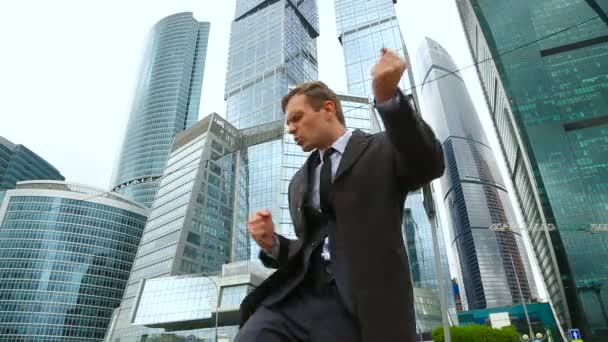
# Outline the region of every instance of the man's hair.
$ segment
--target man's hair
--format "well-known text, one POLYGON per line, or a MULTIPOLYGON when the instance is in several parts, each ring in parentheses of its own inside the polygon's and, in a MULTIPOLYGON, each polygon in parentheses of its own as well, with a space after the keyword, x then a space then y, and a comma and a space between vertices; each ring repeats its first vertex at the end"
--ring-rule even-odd
POLYGON ((340 100, 334 92, 324 83, 320 81, 309 81, 301 84, 291 90, 287 95, 282 98, 282 109, 284 113, 288 103, 292 98, 293 96, 301 94, 306 95, 308 102, 313 108, 315 111, 319 111, 326 101, 330 101, 334 103, 336 117, 341 124, 345 126, 345 121, 340 100))

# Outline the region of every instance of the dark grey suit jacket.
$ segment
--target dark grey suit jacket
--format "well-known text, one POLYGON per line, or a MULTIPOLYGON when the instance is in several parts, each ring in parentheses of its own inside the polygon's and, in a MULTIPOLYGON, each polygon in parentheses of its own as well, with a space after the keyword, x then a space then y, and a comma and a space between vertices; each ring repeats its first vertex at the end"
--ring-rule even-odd
MULTIPOLYGON (((387 131, 372 135, 357 131, 353 132, 335 176, 331 190, 331 197, 337 221, 330 231, 330 242, 332 263, 339 263, 340 274, 336 276, 340 293, 344 297, 347 308, 359 318, 363 342, 390 341, 415 341, 415 322, 413 293, 408 262, 401 229, 404 205, 407 193, 418 188, 443 174, 445 168, 442 148, 431 129, 410 106, 405 96, 399 90, 396 104, 379 111, 387 131)), ((284 289, 285 284, 302 270, 303 255, 309 256, 317 241, 312 241, 306 225, 303 206, 308 186, 308 164, 314 156, 314 153, 294 176, 289 187, 289 205, 297 240, 291 240, 280 236, 280 250, 278 260, 261 253, 260 257, 266 266, 279 269, 246 297, 241 306, 242 324, 266 298, 284 289)))

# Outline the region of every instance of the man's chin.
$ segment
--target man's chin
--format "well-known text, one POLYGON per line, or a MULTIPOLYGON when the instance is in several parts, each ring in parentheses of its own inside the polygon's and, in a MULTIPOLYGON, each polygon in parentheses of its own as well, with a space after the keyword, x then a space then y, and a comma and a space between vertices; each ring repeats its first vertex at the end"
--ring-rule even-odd
POLYGON ((302 145, 301 148, 303 151, 304 152, 309 152, 315 149, 314 148, 314 147, 310 145, 302 145))

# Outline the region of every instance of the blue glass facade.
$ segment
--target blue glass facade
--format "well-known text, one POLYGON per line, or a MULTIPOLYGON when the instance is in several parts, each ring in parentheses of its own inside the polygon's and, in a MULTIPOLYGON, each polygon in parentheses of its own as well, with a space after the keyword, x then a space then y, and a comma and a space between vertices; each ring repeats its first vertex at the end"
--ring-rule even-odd
POLYGON ((608 164, 606 156, 608 98, 606 94, 608 66, 608 25, 602 19, 598 1, 573 0, 553 1, 521 1, 499 2, 458 0, 458 6, 473 59, 479 61, 491 56, 500 56, 491 61, 479 64, 477 69, 514 185, 525 223, 530 226, 552 224, 558 229, 529 231, 534 251, 553 306, 563 329, 574 327, 582 329, 583 340, 600 341, 608 340, 607 291, 608 265, 596 261, 606 259, 608 248, 608 234, 593 227, 608 222, 608 164), (518 46, 522 47, 508 54, 503 53, 518 46))
POLYGON ((199 108, 210 24, 193 19, 192 13, 179 13, 167 17, 158 22, 151 31, 140 73, 130 116, 113 184, 114 190, 129 197, 146 206, 150 207, 158 190, 160 178, 166 165, 168 155, 174 138, 178 133, 191 126, 198 120, 199 108))
POLYGON ((450 225, 452 246, 457 253, 462 293, 461 297, 465 310, 508 306, 537 297, 520 231, 498 231, 491 229, 492 224, 507 224, 516 228, 515 215, 495 158, 460 73, 454 73, 457 68, 450 55, 436 42, 427 38, 418 51, 419 61, 416 71, 423 85, 421 92, 421 102, 423 114, 435 129, 438 138, 443 144, 446 161, 446 173, 441 178, 441 196, 447 212, 450 225), (430 79, 438 80, 424 85, 430 79))
MULTIPOLYGON (((283 96, 287 94, 289 87, 318 78, 316 38, 319 34, 316 0, 237 0, 235 18, 232 23, 225 90, 225 97, 227 101, 227 120, 238 129, 245 129, 267 124, 272 131, 274 124, 283 126, 284 116, 280 103, 283 96)), ((266 140, 246 149, 247 171, 247 190, 248 213, 268 207, 273 215, 278 231, 289 236, 293 234, 290 224, 289 216, 284 214, 287 203, 285 194, 287 180, 291 178, 291 170, 296 164, 301 167, 303 159, 295 156, 297 150, 289 144, 294 140, 283 133, 283 128, 276 135, 268 136, 266 140)), ((259 249, 256 244, 251 244, 251 255, 256 256, 259 249)))
POLYGON ((312 0, 295 1, 287 0, 274 1, 238 0, 235 19, 232 23, 225 90, 225 97, 227 101, 227 118, 235 127, 242 129, 283 119, 283 113, 280 104, 281 98, 287 94, 288 88, 309 80, 318 79, 316 39, 319 33, 316 1, 312 0))
POLYGON ((103 338, 113 311, 120 303, 146 219, 147 210, 121 197, 105 193, 101 190, 60 182, 35 182, 20 183, 16 190, 8 190, 0 212, 0 341, 99 341, 103 338))
POLYGON ((16 145, 0 136, 0 191, 14 189, 18 181, 37 180, 64 180, 64 177, 60 174, 58 170, 46 161, 23 145, 16 145))
MULTIPOLYGON (((381 49, 386 47, 396 51, 406 58, 408 54, 399 26, 394 7, 395 0, 371 0, 367 1, 351 0, 334 0, 336 16, 336 22, 338 38, 344 50, 348 93, 366 97, 372 95, 370 70, 379 58, 381 49)), ((400 88, 408 94, 412 94, 413 78, 410 67, 401 79, 400 88)))

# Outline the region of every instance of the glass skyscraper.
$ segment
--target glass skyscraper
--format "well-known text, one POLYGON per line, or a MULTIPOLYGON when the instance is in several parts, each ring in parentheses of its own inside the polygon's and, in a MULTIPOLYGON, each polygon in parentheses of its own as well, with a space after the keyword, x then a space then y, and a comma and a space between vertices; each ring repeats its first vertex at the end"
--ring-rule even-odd
MULTIPOLYGON (((399 26, 394 7, 395 0, 370 0, 366 1, 354 0, 334 0, 336 16, 336 22, 338 38, 344 50, 344 59, 346 70, 348 93, 363 96, 372 96, 370 69, 377 61, 381 54, 381 49, 386 47, 394 50, 407 59, 408 53, 399 26)), ((413 78, 410 67, 401 79, 400 87, 406 94, 412 94, 413 78)))
POLYGON ((158 189, 160 178, 165 167, 169 151, 174 138, 177 134, 197 122, 198 118, 210 23, 196 21, 190 12, 173 14, 161 20, 154 26, 149 34, 149 39, 143 59, 138 82, 119 160, 112 184, 113 190, 122 194, 150 208, 158 189))
POLYGON ((119 195, 86 186, 57 181, 26 181, 18 184, 16 189, 7 191, 0 210, 0 341, 10 341, 81 342, 102 340, 114 310, 120 303, 146 219, 147 209, 119 195))
MULTIPOLYGON (((319 33, 317 6, 315 0, 280 0, 276 1, 262 0, 237 0, 235 18, 232 24, 225 91, 225 97, 227 101, 227 120, 238 129, 247 129, 256 127, 260 132, 267 128, 274 132, 277 126, 282 129, 276 134, 269 134, 264 142, 247 148, 246 153, 248 163, 247 186, 249 211, 253 211, 268 208, 272 213, 278 232, 289 236, 293 235, 288 212, 286 194, 288 181, 293 174, 292 169, 301 166, 305 158, 301 157, 299 149, 288 135, 284 133, 284 114, 281 108, 281 100, 290 87, 318 78, 316 40, 319 33)), ((257 258, 258 246, 252 243, 252 257, 257 258)))
POLYGON ((225 89, 225 97, 227 101, 227 120, 240 129, 263 124, 283 119, 284 115, 281 108, 281 98, 288 93, 288 88, 309 80, 314 80, 318 78, 317 61, 316 38, 319 34, 316 0, 281 0, 277 1, 261 0, 237 0, 235 19, 232 24, 225 89))
POLYGON ((247 164, 240 152, 240 132, 214 112, 176 136, 160 186, 152 207, 133 266, 112 334, 108 338, 112 341, 138 341, 146 332, 145 328, 132 326, 132 312, 138 301, 137 294, 141 285, 146 279, 183 274, 205 273, 212 274, 221 270, 222 265, 234 259, 247 259, 249 242, 245 226, 246 217, 241 217, 239 208, 248 206, 239 194, 243 189, 236 186, 244 182, 236 177, 245 174, 241 169, 247 164))
POLYGON ((575 0, 550 1, 546 0, 532 1, 518 0, 506 2, 471 0, 458 0, 457 4, 474 61, 479 62, 477 70, 507 164, 526 225, 548 228, 531 230, 529 234, 536 257, 554 309, 563 328, 573 327, 582 329, 583 340, 608 341, 608 264, 599 261, 608 258, 608 234, 600 229, 608 220, 608 155, 605 148, 608 142, 608 78, 608 25, 601 18, 595 1, 575 0), (553 224, 557 229, 550 231, 548 224, 553 224))
POLYGON ((508 306, 522 302, 522 298, 527 302, 537 297, 520 230, 498 231, 493 224, 516 226, 515 215, 495 158, 462 78, 452 58, 443 47, 427 37, 418 51, 417 77, 423 85, 421 89, 421 103, 425 117, 435 130, 443 146, 446 162, 446 172, 441 178, 441 198, 447 212, 450 225, 452 245, 457 254, 462 293, 461 297, 464 309, 469 310, 508 306), (436 78, 435 82, 424 83, 436 78))
POLYGON ((39 156, 24 146, 23 145, 15 144, 0 136, 0 192, 5 190, 14 189, 18 181, 35 180, 64 180, 64 178, 56 168, 39 156))

